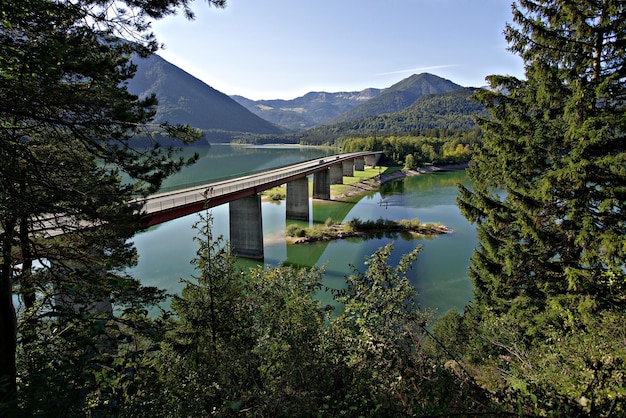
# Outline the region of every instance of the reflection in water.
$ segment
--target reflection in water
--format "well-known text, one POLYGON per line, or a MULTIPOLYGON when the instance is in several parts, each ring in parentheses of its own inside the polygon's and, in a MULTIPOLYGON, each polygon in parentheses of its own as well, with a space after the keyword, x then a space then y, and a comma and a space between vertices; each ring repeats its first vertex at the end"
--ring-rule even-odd
POLYGON ((192 166, 183 168, 180 172, 170 177, 163 183, 162 190, 172 190, 178 188, 191 187, 208 182, 228 179, 247 175, 252 173, 280 167, 313 159, 336 153, 337 149, 304 147, 277 147, 273 146, 255 147, 225 144, 218 144, 204 147, 188 147, 183 149, 180 155, 189 158, 196 152, 199 156, 199 160, 192 166))
MULTIPOLYGON (((418 218, 423 222, 439 222, 453 229, 451 234, 421 239, 415 239, 405 235, 381 236, 365 240, 351 239, 293 245, 286 243, 284 237, 286 225, 299 222, 285 219, 285 204, 262 203, 263 231, 265 239, 265 258, 262 263, 242 259, 246 266, 289 264, 308 267, 313 265, 326 266, 324 284, 330 289, 342 289, 345 285, 345 276, 352 273, 352 265, 363 271, 365 258, 389 242, 395 243, 391 263, 397 263, 401 256, 421 244, 423 249, 408 277, 419 292, 421 307, 438 310, 440 314, 452 308, 462 310, 473 295, 467 273, 469 259, 476 244, 476 231, 462 216, 456 204, 457 183, 468 185, 464 171, 432 173, 403 179, 384 185, 379 192, 368 192, 356 202, 320 201, 316 200, 311 203, 312 219, 309 223, 324 223, 329 217, 337 221, 347 221, 355 217, 365 221, 381 218, 396 220, 418 218), (388 202, 381 206, 380 201, 388 202)), ((195 273, 189 261, 195 256, 197 245, 193 240, 194 232, 191 225, 198 220, 198 215, 191 215, 158 226, 135 236, 134 240, 140 257, 138 266, 132 272, 146 284, 163 288, 173 293, 181 290, 180 278, 191 278, 195 273)), ((204 175, 208 173, 222 173, 220 166, 238 163, 237 167, 230 167, 231 172, 243 171, 241 155, 259 157, 254 149, 239 151, 227 146, 212 146, 205 156, 203 167, 190 167, 204 175)), ((227 204, 211 209, 214 217, 213 236, 223 235, 228 240, 229 213, 227 204)), ((272 164, 292 159, 299 159, 311 155, 291 148, 286 150, 271 150, 270 157, 274 153, 291 152, 291 156, 279 155, 268 159, 264 148, 262 153, 272 164)), ((326 303, 331 301, 330 290, 319 295, 326 303)), ((244 163, 248 169, 255 168, 249 163, 244 163)))

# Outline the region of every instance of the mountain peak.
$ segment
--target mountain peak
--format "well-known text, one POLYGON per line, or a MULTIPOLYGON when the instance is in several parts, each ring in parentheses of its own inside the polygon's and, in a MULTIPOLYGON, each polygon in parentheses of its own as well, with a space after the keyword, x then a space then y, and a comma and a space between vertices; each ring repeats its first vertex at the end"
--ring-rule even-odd
POLYGON ((167 121, 173 124, 187 124, 207 132, 211 131, 219 132, 221 142, 226 141, 239 134, 272 134, 277 135, 285 132, 285 130, 257 116, 228 96, 216 90, 155 54, 145 58, 136 58, 132 60, 137 66, 137 71, 134 77, 126 83, 129 91, 133 94, 143 97, 154 93, 159 101, 155 118, 155 122, 159 123, 167 121))
POLYGON ((347 111, 377 96, 382 90, 370 88, 362 91, 332 93, 328 92, 311 92, 291 100, 251 100, 238 96, 232 96, 233 99, 257 115, 278 125, 295 130, 302 130, 320 125, 342 113, 347 111))
POLYGON ((365 117, 397 112, 406 108, 413 104, 417 99, 426 95, 446 93, 463 87, 450 81, 429 73, 422 73, 412 75, 385 89, 377 96, 329 121, 331 123, 337 123, 361 119, 365 117))

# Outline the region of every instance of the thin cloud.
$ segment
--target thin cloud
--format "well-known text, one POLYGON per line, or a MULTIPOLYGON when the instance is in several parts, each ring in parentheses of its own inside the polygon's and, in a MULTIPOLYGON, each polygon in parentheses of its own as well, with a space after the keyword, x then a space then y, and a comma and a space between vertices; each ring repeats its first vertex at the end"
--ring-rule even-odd
POLYGON ((442 65, 423 67, 416 68, 403 70, 394 71, 375 74, 378 76, 383 76, 397 74, 407 73, 412 72, 416 72, 429 71, 441 69, 446 68, 457 67, 460 65, 454 64, 451 64, 447 65, 442 65))

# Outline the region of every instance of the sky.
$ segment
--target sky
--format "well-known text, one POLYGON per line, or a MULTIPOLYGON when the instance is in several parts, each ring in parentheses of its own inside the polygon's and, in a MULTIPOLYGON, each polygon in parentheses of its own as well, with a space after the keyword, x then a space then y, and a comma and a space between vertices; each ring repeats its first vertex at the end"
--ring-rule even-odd
POLYGON ((240 95, 252 100, 293 99, 312 91, 339 92, 359 91, 368 88, 386 88, 413 74, 431 73, 466 87, 486 86, 485 77, 493 73, 523 77, 522 61, 506 49, 507 44, 503 34, 506 23, 512 21, 511 0, 228 0, 225 9, 210 7, 204 0, 196 0, 190 5, 197 17, 190 22, 182 14, 167 17, 152 24, 152 28, 158 40, 166 46, 158 55, 226 95, 240 95))

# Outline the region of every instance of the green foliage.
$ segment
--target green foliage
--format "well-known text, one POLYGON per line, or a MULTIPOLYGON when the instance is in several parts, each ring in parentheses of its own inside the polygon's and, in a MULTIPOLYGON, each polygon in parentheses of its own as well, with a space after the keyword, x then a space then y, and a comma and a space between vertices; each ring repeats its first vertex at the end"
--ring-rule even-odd
POLYGON ((292 237, 302 237, 306 235, 306 228, 300 226, 296 224, 289 224, 286 228, 285 232, 287 236, 292 237))
POLYGON ((387 245, 366 260, 367 270, 361 273, 357 268, 347 280, 347 288, 333 293, 341 309, 333 314, 333 308, 323 306, 316 296, 322 289, 322 271, 285 267, 257 267, 244 276, 233 261, 234 257, 220 237, 214 241, 210 232, 211 216, 202 216, 198 230, 199 251, 195 263, 199 276, 187 282, 185 289, 172 305, 177 317, 158 357, 158 378, 153 384, 159 393, 149 410, 153 416, 281 416, 354 416, 377 415, 387 416, 441 414, 476 410, 477 387, 465 381, 463 389, 455 388, 458 378, 432 362, 421 350, 430 315, 419 310, 415 299, 418 294, 405 275, 422 247, 417 247, 394 267, 388 263, 394 247, 387 245))
POLYGON ((472 190, 461 187, 458 202, 465 216, 477 225, 479 244, 471 260, 470 274, 475 287, 475 304, 467 312, 462 325, 475 333, 464 356, 486 387, 501 397, 500 402, 511 410, 521 407, 523 411, 540 414, 605 416, 623 414, 626 397, 617 370, 626 360, 622 335, 614 325, 624 321, 626 242, 625 195, 626 189, 624 91, 622 68, 626 52, 621 46, 625 41, 624 5, 618 1, 561 1, 535 2, 522 0, 514 6, 514 23, 505 30, 511 49, 524 59, 527 80, 495 75, 489 78, 491 89, 476 92, 476 97, 488 110, 491 116, 479 118, 485 144, 475 152, 469 172, 474 182, 472 190))
POLYGON ((360 402, 359 409, 360 413, 372 413, 378 410, 392 408, 390 403, 394 393, 401 392, 405 382, 404 378, 407 371, 404 366, 408 364, 414 336, 427 321, 427 317, 419 312, 415 300, 417 293, 405 275, 422 247, 417 247, 409 254, 403 256, 397 267, 393 268, 386 263, 391 254, 392 246, 388 245, 374 253, 366 262, 368 269, 363 273, 355 269, 354 273, 347 278, 347 290, 340 293, 336 300, 344 305, 343 311, 333 323, 333 330, 336 339, 342 350, 348 367, 342 390, 346 392, 346 397, 360 402))
POLYGON ((404 169, 407 170, 412 170, 416 168, 415 159, 413 155, 414 154, 408 154, 405 158, 404 169))
POLYGON ((275 201, 280 201, 285 199, 285 194, 284 194, 280 192, 274 192, 269 196, 270 200, 275 201))
POLYGON ((145 311, 131 308, 118 315, 83 312, 78 316, 73 312, 60 312, 55 320, 43 319, 33 323, 30 327, 23 327, 18 348, 18 365, 20 386, 19 409, 24 416, 118 416, 141 415, 148 413, 153 402, 151 394, 159 389, 153 384, 158 375, 153 352, 158 346, 159 336, 157 330, 162 329, 162 324, 148 317, 145 311))
MULTIPOLYGON (((108 408, 122 408, 122 392, 135 390, 123 385, 135 379, 120 372, 125 366, 102 353, 122 349, 108 339, 140 332, 135 326, 122 333, 108 327, 117 319, 107 316, 92 320, 102 309, 99 303, 113 300, 114 306, 128 306, 139 311, 154 302, 123 270, 134 263, 136 254, 129 240, 139 225, 137 198, 156 191, 165 177, 194 160, 173 159, 173 149, 162 149, 153 143, 145 150, 131 147, 132 136, 160 131, 188 142, 200 137, 194 128, 167 125, 150 126, 157 100, 151 96, 139 100, 124 87, 135 71, 130 55, 146 56, 158 48, 147 21, 174 13, 179 7, 190 13, 186 1, 171 0, 155 4, 123 2, 114 6, 108 1, 53 2, 36 0, 25 2, 2 2, 0 17, 0 160, 0 351, 0 390, 0 403, 19 415, 19 407, 42 414, 54 414, 54 405, 65 404, 69 415, 98 414, 108 408), (13 302, 16 293, 24 306, 17 316, 13 302), (57 368, 36 365, 38 361, 54 360, 53 355, 62 356, 51 363, 57 368), (119 40, 120 33, 129 36, 133 42, 119 40), (104 407, 108 399, 118 404, 104 407), (59 305, 72 306, 76 309, 61 309, 59 305), (103 367, 103 373, 88 369, 103 367)), ((222 0, 208 3, 220 6, 222 0)))
POLYGON ((245 275, 235 264, 236 258, 221 238, 213 240, 210 230, 212 218, 205 214, 197 227, 199 248, 195 263, 199 274, 194 281, 187 281, 181 296, 175 298, 171 306, 178 318, 162 356, 162 385, 169 388, 162 414, 178 416, 215 414, 226 415, 235 411, 254 411, 253 415, 262 416, 278 415, 289 416, 302 410, 312 410, 315 389, 322 384, 320 370, 324 370, 320 349, 322 342, 325 311, 314 295, 320 287, 321 276, 319 272, 280 267, 267 270, 259 268, 245 275))
POLYGON ((413 168, 425 164, 439 164, 462 163, 470 160, 473 151, 480 143, 480 131, 453 132, 449 131, 432 131, 428 134, 437 136, 404 136, 400 137, 392 136, 357 138, 350 138, 343 142, 342 147, 345 152, 352 152, 369 150, 376 151, 383 151, 385 155, 397 164, 407 165, 407 158, 411 159, 413 168))
POLYGON ((398 221, 380 218, 375 221, 363 221, 358 218, 354 218, 345 224, 345 230, 353 232, 362 232, 366 233, 375 232, 403 232, 426 233, 443 233, 447 231, 447 228, 439 224, 432 223, 424 224, 417 218, 409 220, 406 219, 398 221))

